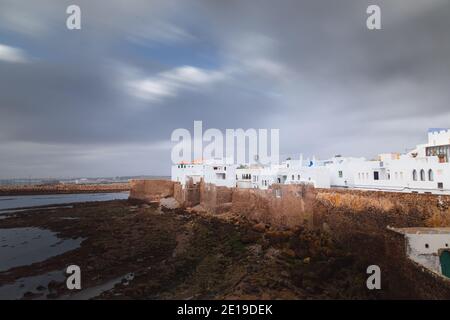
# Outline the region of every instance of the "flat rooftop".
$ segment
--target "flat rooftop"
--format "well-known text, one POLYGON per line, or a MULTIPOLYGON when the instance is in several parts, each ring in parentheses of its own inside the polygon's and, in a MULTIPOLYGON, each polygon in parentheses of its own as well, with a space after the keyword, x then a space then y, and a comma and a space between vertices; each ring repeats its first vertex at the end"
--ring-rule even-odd
POLYGON ((388 229, 398 233, 406 235, 407 234, 450 234, 450 227, 435 227, 437 228, 420 227, 399 228, 389 227, 388 225, 388 229))

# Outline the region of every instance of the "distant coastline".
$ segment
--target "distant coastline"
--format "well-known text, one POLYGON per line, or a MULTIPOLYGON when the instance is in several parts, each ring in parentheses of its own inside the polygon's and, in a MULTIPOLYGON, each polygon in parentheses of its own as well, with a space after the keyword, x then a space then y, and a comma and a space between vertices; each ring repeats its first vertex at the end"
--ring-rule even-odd
POLYGON ((130 188, 129 183, 112 183, 110 184, 66 184, 44 185, 27 185, 5 186, 0 186, 0 196, 36 195, 59 194, 93 193, 109 193, 116 192, 129 191, 130 188))
POLYGON ((170 179, 170 176, 146 175, 140 175, 138 176, 125 176, 103 177, 85 177, 63 178, 18 178, 0 179, 0 187, 5 186, 33 186, 52 185, 65 184, 63 185, 72 184, 87 184, 98 185, 118 183, 128 183, 129 180, 134 179, 150 179, 148 180, 156 179, 161 180, 170 179))
POLYGON ((138 178, 151 180, 155 179, 160 180, 170 180, 170 176, 131 176, 129 177, 99 178, 83 178, 58 180, 46 179, 7 179, 0 180, 0 196, 36 195, 61 194, 94 193, 107 193, 124 192, 130 190, 129 180, 138 178))

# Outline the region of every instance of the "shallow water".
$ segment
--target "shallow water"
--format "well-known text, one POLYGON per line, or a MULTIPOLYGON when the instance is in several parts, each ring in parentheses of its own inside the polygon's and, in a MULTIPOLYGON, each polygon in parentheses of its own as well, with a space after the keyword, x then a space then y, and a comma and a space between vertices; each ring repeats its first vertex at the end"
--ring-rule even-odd
POLYGON ((0 286, 0 300, 14 300, 21 299, 25 293, 29 292, 40 295, 35 298, 37 299, 46 299, 48 294, 50 293, 48 289, 48 284, 52 281, 63 282, 66 278, 64 271, 55 271, 49 272, 45 274, 17 279, 14 283, 0 286))
MULTIPOLYGON (((8 196, 0 196, 0 210, 20 208, 29 207, 71 203, 95 201, 101 201, 120 200, 128 198, 129 192, 117 192, 115 193, 93 193, 71 194, 36 195, 8 196)), ((3 211, 0 211, 0 215, 7 212, 3 211)))
POLYGON ((82 238, 65 240, 58 238, 53 231, 37 228, 14 228, 10 229, 0 229, 0 273, 17 266, 29 265, 37 262, 44 261, 49 258, 66 252, 78 248, 83 240, 82 238))

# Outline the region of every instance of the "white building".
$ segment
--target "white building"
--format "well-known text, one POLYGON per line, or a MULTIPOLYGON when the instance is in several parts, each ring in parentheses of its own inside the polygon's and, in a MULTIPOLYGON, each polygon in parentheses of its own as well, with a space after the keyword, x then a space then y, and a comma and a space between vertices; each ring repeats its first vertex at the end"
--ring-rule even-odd
POLYGON ((406 248, 406 253, 409 259, 435 273, 450 278, 450 228, 394 228, 388 227, 389 230, 404 235, 406 248))
POLYGON ((428 143, 419 145, 413 150, 405 154, 392 153, 382 154, 372 160, 357 158, 337 156, 325 161, 309 160, 304 161, 302 156, 297 160, 288 159, 281 164, 265 166, 259 164, 235 166, 226 163, 230 161, 216 160, 203 162, 183 163, 172 166, 172 180, 180 182, 184 185, 189 178, 196 182, 203 178, 205 182, 230 187, 268 189, 273 183, 284 184, 290 184, 309 183, 318 188, 343 187, 348 188, 402 192, 408 192, 450 194, 450 129, 430 129, 428 133, 428 143))
POLYGON ((417 146, 414 150, 404 154, 399 154, 395 153, 379 155, 377 159, 368 161, 363 158, 347 158, 337 157, 324 163, 329 168, 331 180, 331 186, 338 187, 345 187, 372 190, 445 194, 450 194, 450 165, 449 161, 450 149, 450 130, 444 129, 431 129, 428 134, 428 143, 417 146))
POLYGON ((210 160, 208 161, 195 161, 191 163, 181 163, 172 166, 171 176, 173 181, 179 182, 184 186, 188 180, 192 179, 195 184, 203 178, 206 183, 212 183, 218 186, 235 187, 236 185, 236 166, 228 164, 226 161, 218 160, 210 160))
POLYGON ((275 165, 265 166, 258 164, 236 166, 236 165, 225 164, 230 162, 216 160, 201 162, 183 163, 177 164, 172 166, 172 181, 180 182, 183 186, 190 178, 195 184, 203 178, 206 183, 212 183, 221 186, 245 188, 251 188, 268 189, 273 183, 284 184, 293 184, 308 183, 318 188, 330 188, 329 170, 323 165, 313 165, 309 161, 305 162, 301 159, 299 160, 287 160, 280 165, 275 165))

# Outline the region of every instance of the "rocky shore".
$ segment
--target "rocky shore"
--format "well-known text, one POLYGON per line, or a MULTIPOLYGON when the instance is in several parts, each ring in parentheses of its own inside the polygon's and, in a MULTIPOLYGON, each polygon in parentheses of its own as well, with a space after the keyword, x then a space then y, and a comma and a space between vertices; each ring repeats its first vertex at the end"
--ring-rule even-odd
POLYGON ((66 184, 44 185, 32 185, 10 186, 0 186, 0 196, 34 195, 57 194, 89 193, 119 192, 126 191, 130 191, 130 185, 127 183, 113 183, 111 184, 66 184))
POLYGON ((0 284, 5 285, 11 284, 21 278, 40 275, 57 270, 63 270, 73 264, 81 267, 82 291, 73 292, 66 288, 65 280, 51 281, 48 285, 25 293, 23 299, 41 298, 148 299, 367 299, 384 298, 383 293, 370 291, 366 287, 366 272, 367 262, 333 241, 324 233, 302 229, 286 230, 272 229, 270 225, 227 214, 210 215, 206 213, 192 213, 179 209, 165 209, 156 204, 147 204, 122 200, 108 202, 75 204, 72 208, 39 209, 14 215, 0 221, 0 229, 33 227, 50 230, 63 239, 84 239, 79 248, 31 265, 18 267, 0 273, 0 284))

